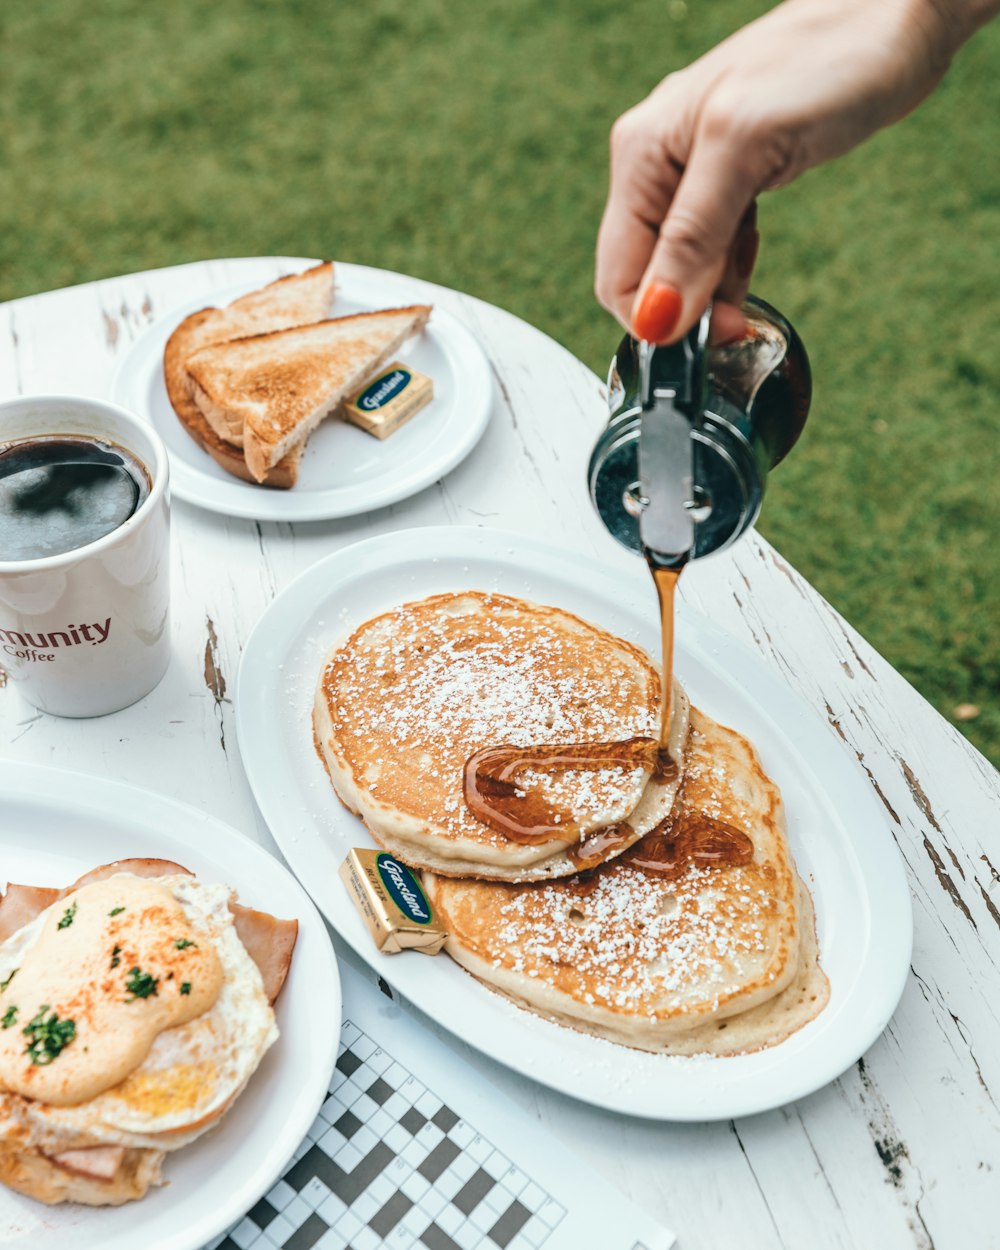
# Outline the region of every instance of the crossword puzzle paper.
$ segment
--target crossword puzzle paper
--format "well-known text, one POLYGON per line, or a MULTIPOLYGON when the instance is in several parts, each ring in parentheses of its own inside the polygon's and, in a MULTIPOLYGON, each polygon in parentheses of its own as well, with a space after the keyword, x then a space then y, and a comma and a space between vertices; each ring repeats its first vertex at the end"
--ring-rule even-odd
POLYGON ((405 1013, 342 961, 344 1016, 340 1053, 328 1100, 280 1181, 225 1235, 214 1240, 206 1250, 356 1250, 568 1250, 668 1250, 675 1240, 527 1117, 517 1111, 413 1017, 405 1013))

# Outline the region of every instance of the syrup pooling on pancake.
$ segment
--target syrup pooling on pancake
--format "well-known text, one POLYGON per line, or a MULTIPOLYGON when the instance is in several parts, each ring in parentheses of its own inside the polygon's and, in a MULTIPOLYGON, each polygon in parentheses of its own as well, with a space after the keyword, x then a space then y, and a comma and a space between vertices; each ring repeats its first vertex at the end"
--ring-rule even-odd
MULTIPOLYGON (((724 827, 740 840, 743 864, 729 865, 724 890, 719 890, 718 866, 674 861, 665 873, 644 871, 630 861, 645 858, 649 867, 658 859, 656 840, 670 846, 674 836, 693 842, 697 830, 716 818, 690 807, 683 788, 673 816, 614 861, 593 869, 582 882, 578 877, 545 885, 480 887, 477 893, 495 919, 491 959, 521 975, 549 982, 554 988, 610 1010, 620 1009, 650 1015, 682 1008, 696 986, 706 985, 714 1000, 735 987, 726 967, 736 961, 766 967, 770 954, 765 932, 776 921, 779 907, 773 887, 774 867, 752 864, 753 840, 734 826, 742 820, 751 825, 749 812, 737 810, 726 813, 733 824, 724 827)), ((708 768, 695 745, 690 754, 689 797, 708 768)), ((721 812, 722 806, 701 792, 699 802, 721 812)))
POLYGON ((657 740, 638 736, 621 743, 585 743, 519 746, 505 745, 482 748, 465 762, 463 783, 465 803, 476 818, 515 841, 531 843, 551 838, 572 842, 580 839, 581 829, 571 814, 553 810, 536 788, 526 790, 522 785, 524 776, 570 771, 601 771, 611 764, 628 767, 638 766, 652 773, 656 770, 659 752, 657 740))
MULTIPOLYGON (((463 795, 465 764, 481 747, 540 748, 548 744, 623 743, 636 737, 655 743, 659 728, 659 676, 640 649, 563 611, 499 595, 469 592, 430 597, 368 621, 330 653, 319 683, 314 711, 315 740, 339 796, 364 819, 378 841, 410 863, 443 871, 513 879, 566 874, 575 870, 566 848, 595 831, 631 819, 647 789, 652 769, 650 759, 611 759, 552 769, 529 759, 516 773, 516 788, 553 818, 528 841, 515 839, 470 812, 463 795)), ((668 784, 658 789, 660 807, 668 811, 674 792, 668 784)), ((686 730, 686 700, 679 696, 679 740, 686 730)), ((647 829, 664 813, 646 812, 647 829)), ((632 842, 644 830, 631 830, 632 842)))
MULTIPOLYGON (((506 744, 481 749, 465 762, 464 793, 467 806, 479 820, 518 842, 538 842, 553 836, 568 842, 578 840, 581 832, 572 816, 546 805, 543 792, 523 789, 517 782, 533 765, 545 775, 572 768, 595 769, 610 760, 640 764, 654 776, 679 778, 683 766, 682 753, 683 738, 675 733, 673 707, 674 597, 681 569, 658 567, 651 557, 647 557, 659 599, 661 622, 662 675, 658 739, 632 738, 624 742, 573 743, 555 747, 536 745, 522 747, 506 744)), ((629 842, 627 827, 619 822, 590 836, 587 847, 570 852, 571 859, 580 867, 589 867, 609 857, 629 842)))
MULTIPOLYGON (((679 802, 665 818, 638 841, 628 847, 621 857, 622 863, 654 877, 680 877, 691 864, 698 867, 734 866, 748 863, 753 859, 754 847, 750 836, 721 821, 715 820, 702 812, 689 810, 679 802)), ((582 873, 566 881, 568 885, 584 894, 597 885, 598 877, 592 870, 609 859, 605 843, 615 847, 623 840, 622 826, 612 826, 588 836, 570 854, 582 873)))
POLYGON ((642 1049, 672 1053, 738 1053, 773 1044, 816 1014, 826 1000, 826 981, 818 965, 808 892, 801 893, 787 843, 780 795, 747 740, 692 709, 683 789, 670 822, 620 856, 587 873, 544 884, 520 885, 423 877, 440 923, 450 932, 445 949, 468 970, 493 987, 548 1018, 642 1049), (715 862, 696 862, 699 848, 715 862))
POLYGON ((746 833, 701 811, 692 810, 682 804, 679 811, 664 820, 624 854, 624 861, 648 875, 677 878, 692 864, 701 867, 720 867, 747 864, 752 860, 754 851, 753 841, 746 833))

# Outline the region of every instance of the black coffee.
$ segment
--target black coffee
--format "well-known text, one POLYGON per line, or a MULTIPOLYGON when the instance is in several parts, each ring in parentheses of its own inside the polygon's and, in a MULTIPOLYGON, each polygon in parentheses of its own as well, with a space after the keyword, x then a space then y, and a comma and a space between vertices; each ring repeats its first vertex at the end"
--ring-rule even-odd
POLYGON ((114 531, 129 519, 149 494, 150 483, 143 465, 125 449, 100 439, 53 434, 0 445, 0 561, 22 561, 51 556, 83 547, 114 531))

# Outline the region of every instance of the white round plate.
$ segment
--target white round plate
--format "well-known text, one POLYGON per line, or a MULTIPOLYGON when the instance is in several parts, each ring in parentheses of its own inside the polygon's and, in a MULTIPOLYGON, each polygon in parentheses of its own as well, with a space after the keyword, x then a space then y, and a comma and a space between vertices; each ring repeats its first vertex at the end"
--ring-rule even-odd
POLYGON ((779 1045, 750 1055, 726 1058, 656 1056, 614 1045, 535 1017, 485 988, 445 957, 379 956, 336 873, 350 847, 374 845, 362 825, 341 806, 314 751, 310 718, 314 687, 329 648, 365 620, 406 600, 447 591, 492 590, 562 607, 658 653, 659 624, 655 593, 642 562, 625 557, 613 568, 512 533, 448 527, 413 530, 364 541, 319 562, 288 587, 262 616, 245 649, 238 679, 236 714, 242 758, 260 808, 287 860, 335 928, 380 975, 451 1031, 489 1056, 554 1089, 604 1108, 655 1119, 703 1121, 736 1117, 782 1105, 816 1090, 848 1068, 882 1032, 899 1000, 908 970, 913 930, 906 877, 882 811, 863 776, 824 722, 755 656, 682 604, 677 631, 677 671, 696 706, 749 736, 784 795, 792 851, 816 903, 821 960, 831 984, 831 1000, 820 1016, 779 1045))
MULTIPOLYGON (((209 306, 222 306, 264 284, 256 281, 205 293, 170 312, 137 339, 119 362, 110 388, 113 400, 150 421, 166 443, 171 461, 171 488, 176 497, 215 512, 257 520, 300 521, 342 517, 367 512, 412 495, 447 474, 472 450, 488 424, 494 392, 488 359, 470 331, 450 313, 436 306, 425 330, 400 348, 397 357, 433 380, 434 396, 430 403, 392 436, 383 441, 342 420, 326 420, 310 437, 301 461, 298 481, 291 490, 277 490, 246 483, 223 471, 190 437, 170 406, 163 377, 162 358, 166 342, 175 327, 190 313, 209 306)), ((335 262, 335 294, 331 316, 434 301, 433 288, 405 275, 335 262)), ((288 269, 276 269, 275 279, 288 269)))
POLYGON ((65 1250, 69 1245, 111 1250, 197 1250, 244 1215, 273 1184, 308 1131, 327 1093, 337 1054, 341 1014, 340 982, 332 944, 322 919, 295 878, 267 852, 228 825, 173 799, 102 778, 29 764, 0 762, 0 859, 5 881, 63 887, 94 866, 125 857, 171 858, 204 879, 233 885, 242 902, 280 917, 299 919, 299 933, 288 978, 275 1007, 280 1035, 243 1092, 216 1130, 166 1158, 163 1171, 169 1183, 119 1208, 86 1208, 72 1203, 48 1208, 0 1186, 0 1245, 18 1250, 65 1250))

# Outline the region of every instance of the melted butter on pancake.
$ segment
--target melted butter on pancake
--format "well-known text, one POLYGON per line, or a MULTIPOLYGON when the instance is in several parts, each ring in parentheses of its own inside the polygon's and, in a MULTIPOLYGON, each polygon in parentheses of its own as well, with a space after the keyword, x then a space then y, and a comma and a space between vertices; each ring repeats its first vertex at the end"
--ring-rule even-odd
POLYGON ((156 880, 120 875, 86 885, 58 901, 2 946, 1 982, 17 969, 0 999, 0 1088, 55 1107, 74 1107, 119 1084, 144 1061, 159 1034, 197 1018, 214 1006, 223 982, 222 966, 213 944, 189 920, 179 902, 156 880))

